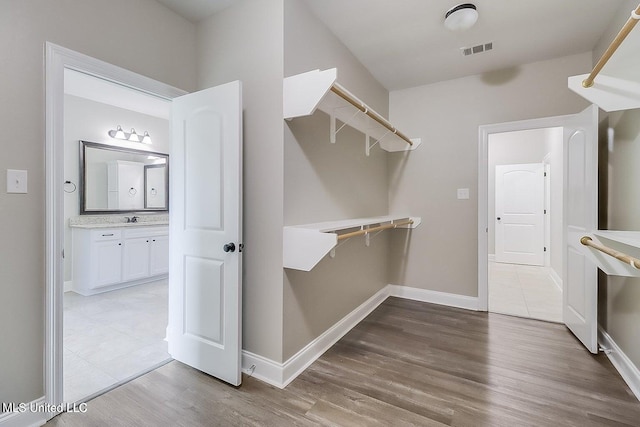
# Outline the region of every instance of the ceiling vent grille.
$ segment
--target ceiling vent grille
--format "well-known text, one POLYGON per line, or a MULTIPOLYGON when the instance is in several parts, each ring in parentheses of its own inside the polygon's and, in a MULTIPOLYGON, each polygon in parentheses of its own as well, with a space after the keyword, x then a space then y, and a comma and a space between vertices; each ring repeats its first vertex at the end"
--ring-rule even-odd
POLYGON ((480 44, 475 46, 469 47, 465 47, 460 49, 463 55, 464 56, 468 56, 485 52, 489 51, 493 49, 493 42, 487 42, 489 43, 480 44))

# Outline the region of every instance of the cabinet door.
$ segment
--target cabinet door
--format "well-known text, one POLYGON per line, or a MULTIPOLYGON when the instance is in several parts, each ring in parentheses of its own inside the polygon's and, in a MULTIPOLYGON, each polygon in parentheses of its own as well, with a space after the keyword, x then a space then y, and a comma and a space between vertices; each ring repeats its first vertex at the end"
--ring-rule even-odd
POLYGON ((122 243, 117 240, 109 240, 111 241, 94 242, 95 251, 94 262, 95 263, 94 274, 95 274, 92 288, 105 286, 120 282, 122 279, 122 243))
POLYGON ((169 236, 159 236, 151 238, 150 257, 150 275, 152 276, 164 274, 168 273, 169 265, 169 236))
POLYGON ((124 245, 123 266, 123 280, 128 281, 145 278, 149 276, 149 250, 150 238, 146 238, 125 239, 124 245))

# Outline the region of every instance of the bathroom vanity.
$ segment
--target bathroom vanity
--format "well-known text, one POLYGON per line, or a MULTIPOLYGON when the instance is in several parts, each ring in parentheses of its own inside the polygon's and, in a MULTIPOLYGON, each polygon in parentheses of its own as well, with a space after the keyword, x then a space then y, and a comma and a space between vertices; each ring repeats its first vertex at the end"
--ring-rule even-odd
POLYGON ((104 224, 80 224, 70 225, 73 230, 73 291, 86 296, 160 279, 167 276, 169 263, 169 236, 167 224, 123 223, 108 223, 104 224))

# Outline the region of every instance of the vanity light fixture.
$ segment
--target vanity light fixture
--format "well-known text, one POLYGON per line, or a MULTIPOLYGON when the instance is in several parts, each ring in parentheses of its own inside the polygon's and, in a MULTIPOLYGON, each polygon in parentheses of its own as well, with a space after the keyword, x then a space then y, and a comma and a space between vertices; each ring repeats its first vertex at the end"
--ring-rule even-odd
POLYGON ((469 29, 475 24, 478 18, 478 13, 475 5, 470 3, 463 3, 465 4, 460 4, 452 8, 446 12, 445 17, 444 24, 447 29, 455 31, 460 31, 469 29))
POLYGON ((145 130, 142 141, 140 142, 147 144, 152 144, 152 142, 149 133, 146 131, 145 130))
POLYGON ((139 142, 147 144, 152 144, 151 138, 148 132, 149 131, 145 131, 142 138, 137 133, 133 127, 130 133, 124 132, 119 124, 115 130, 109 130, 108 134, 111 138, 131 141, 132 142, 139 142))
POLYGON ((133 129, 132 127, 131 132, 128 137, 128 140, 134 142, 140 142, 140 139, 134 128, 133 129))

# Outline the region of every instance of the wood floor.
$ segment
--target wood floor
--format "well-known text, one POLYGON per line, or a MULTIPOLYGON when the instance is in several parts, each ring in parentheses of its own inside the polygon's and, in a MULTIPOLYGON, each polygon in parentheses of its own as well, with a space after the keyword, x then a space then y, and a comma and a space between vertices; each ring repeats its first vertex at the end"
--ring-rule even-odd
POLYGON ((591 356, 562 325, 501 315, 467 311, 394 298, 390 298, 327 352, 283 391, 246 376, 241 387, 234 388, 175 361, 89 402, 87 414, 69 413, 58 416, 47 424, 53 426, 287 426, 291 425, 374 426, 591 426, 640 425, 640 404, 604 355, 591 356))

